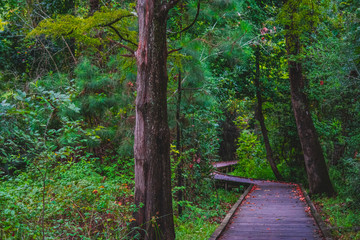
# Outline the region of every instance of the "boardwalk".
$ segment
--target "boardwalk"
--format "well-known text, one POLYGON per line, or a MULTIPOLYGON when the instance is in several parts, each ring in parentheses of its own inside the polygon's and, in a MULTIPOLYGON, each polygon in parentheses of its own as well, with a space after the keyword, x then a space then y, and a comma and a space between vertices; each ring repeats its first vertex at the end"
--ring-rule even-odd
POLYGON ((214 178, 220 180, 250 183, 256 184, 235 212, 229 223, 222 234, 218 239, 225 240, 249 239, 262 240, 303 240, 322 239, 320 231, 311 215, 309 209, 298 185, 293 184, 265 181, 234 177, 221 174, 215 173, 214 178))

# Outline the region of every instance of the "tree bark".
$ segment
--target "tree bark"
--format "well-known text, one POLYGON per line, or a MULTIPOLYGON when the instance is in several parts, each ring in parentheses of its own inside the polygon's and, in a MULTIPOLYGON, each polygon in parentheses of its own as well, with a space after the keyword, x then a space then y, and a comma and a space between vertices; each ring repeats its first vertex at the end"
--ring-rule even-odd
MULTIPOLYGON (((177 161, 179 161, 177 168, 177 186, 182 188, 183 184, 183 175, 182 177, 183 172, 182 170, 183 166, 183 162, 181 158, 181 128, 180 121, 181 107, 182 89, 182 85, 181 83, 182 79, 181 75, 181 71, 179 69, 178 82, 178 95, 176 111, 176 148, 178 152, 176 158, 177 156, 177 161)), ((177 193, 177 200, 182 202, 183 198, 183 190, 179 189, 177 193)), ((180 216, 182 215, 182 211, 183 209, 181 205, 179 203, 178 208, 178 215, 180 216)))
POLYGON ((317 133, 312 120, 308 105, 307 97, 304 91, 305 83, 302 70, 302 66, 300 62, 292 59, 300 54, 301 45, 300 44, 300 38, 296 29, 292 26, 288 26, 287 29, 286 40, 286 44, 288 59, 289 74, 291 90, 291 100, 300 141, 302 147, 309 185, 310 193, 312 194, 325 193, 328 195, 334 195, 334 190, 330 180, 322 149, 318 137, 317 133))
POLYGON ((236 118, 236 114, 225 110, 225 119, 219 123, 221 130, 221 137, 222 141, 220 142, 219 153, 219 154, 221 161, 234 161, 236 158, 237 140, 239 136, 239 131, 237 127, 234 122, 236 118))
POLYGON ((97 11, 100 9, 100 0, 90 0, 89 3, 90 9, 90 13, 89 15, 91 16, 97 11))
POLYGON ((135 203, 139 209, 135 214, 136 224, 141 230, 137 231, 142 235, 141 239, 164 239, 171 240, 175 238, 173 218, 171 187, 170 153, 170 136, 168 124, 167 107, 167 88, 168 78, 166 66, 167 60, 166 29, 166 23, 168 11, 168 7, 159 0, 138 0, 137 4, 137 8, 139 28, 139 45, 135 55, 137 60, 137 86, 136 109, 135 141, 134 145, 135 165, 135 203))
POLYGON ((283 178, 277 168, 273 155, 272 149, 269 140, 268 135, 268 131, 265 124, 265 121, 262 109, 262 105, 263 103, 260 86, 260 50, 258 45, 256 48, 255 56, 256 58, 256 70, 255 77, 254 81, 256 89, 257 105, 257 118, 259 121, 263 137, 266 150, 266 156, 270 166, 277 180, 281 181, 283 178))
MULTIPOLYGON (((178 76, 178 95, 176 109, 176 148, 178 152, 176 155, 176 159, 178 162, 176 176, 177 174, 177 186, 181 188, 184 184, 183 173, 183 162, 181 158, 181 130, 180 119, 181 111, 182 89, 182 74, 181 69, 179 69, 178 76)), ((180 11, 180 15, 179 24, 181 30, 182 28, 182 17, 184 10, 183 4, 181 3, 179 5, 180 11)), ((179 202, 183 200, 183 191, 184 190, 180 189, 177 192, 177 201, 179 202)), ((181 204, 178 204, 178 215, 181 216, 183 211, 183 208, 181 204)), ((180 40, 182 36, 180 32, 180 40)))

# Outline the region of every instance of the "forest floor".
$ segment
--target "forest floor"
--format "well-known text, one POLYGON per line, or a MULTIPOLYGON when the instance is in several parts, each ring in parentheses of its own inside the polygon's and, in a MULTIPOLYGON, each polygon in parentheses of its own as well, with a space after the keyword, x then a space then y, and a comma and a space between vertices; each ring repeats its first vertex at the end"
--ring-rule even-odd
POLYGON ((208 196, 195 203, 187 203, 184 213, 180 216, 175 216, 175 223, 176 239, 183 240, 205 240, 209 239, 212 234, 219 225, 227 213, 240 196, 244 188, 240 186, 239 188, 227 191, 223 189, 218 189, 208 196))
POLYGON ((338 196, 332 198, 324 197, 317 197, 312 200, 318 212, 327 226, 331 231, 334 240, 360 240, 360 211, 355 209, 350 203, 338 196))

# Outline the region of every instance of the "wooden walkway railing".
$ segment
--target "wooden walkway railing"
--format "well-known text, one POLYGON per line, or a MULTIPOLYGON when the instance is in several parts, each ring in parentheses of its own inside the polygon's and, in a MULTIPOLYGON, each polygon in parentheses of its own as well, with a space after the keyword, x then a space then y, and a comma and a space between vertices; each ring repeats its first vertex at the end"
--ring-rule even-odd
MULTIPOLYGON (((295 240, 332 239, 325 230, 322 231, 319 227, 319 223, 313 217, 312 211, 307 202, 310 200, 298 184, 276 182, 252 179, 230 176, 216 171, 213 175, 215 180, 251 184, 247 191, 240 197, 239 201, 235 204, 219 227, 210 238, 210 240, 218 239, 223 240, 253 239, 258 240, 295 240), (324 236, 323 232, 327 233, 324 236)), ((225 166, 225 163, 220 165, 225 166)))

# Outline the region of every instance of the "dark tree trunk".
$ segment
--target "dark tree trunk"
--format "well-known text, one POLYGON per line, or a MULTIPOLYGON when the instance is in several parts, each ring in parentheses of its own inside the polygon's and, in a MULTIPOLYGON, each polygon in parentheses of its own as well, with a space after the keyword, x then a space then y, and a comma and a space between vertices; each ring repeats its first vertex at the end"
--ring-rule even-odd
POLYGON ((291 100, 300 141, 302 147, 309 185, 310 194, 325 193, 329 195, 334 195, 334 190, 330 180, 322 149, 313 123, 309 109, 306 95, 304 92, 305 83, 302 71, 302 66, 300 62, 292 60, 290 59, 299 55, 301 47, 299 35, 298 35, 293 27, 288 27, 286 38, 286 44, 288 59, 289 74, 291 90, 291 100))
MULTIPOLYGON (((183 184, 183 178, 182 174, 183 163, 180 157, 181 157, 181 130, 180 119, 181 109, 182 87, 181 81, 182 79, 181 75, 181 71, 179 71, 178 80, 178 97, 177 101, 176 118, 176 148, 178 152, 177 155, 177 161, 179 161, 177 168, 177 186, 182 188, 183 184)), ((182 201, 183 197, 183 190, 179 189, 177 193, 177 199, 178 201, 182 201)), ((178 208, 178 214, 182 216, 182 207, 179 203, 178 208)))
POLYGON ((256 48, 255 56, 256 58, 256 73, 254 81, 256 89, 257 105, 257 118, 260 124, 261 130, 263 137, 266 150, 266 156, 272 170, 277 180, 283 180, 283 179, 280 173, 277 168, 273 155, 272 149, 269 141, 267 127, 266 129, 265 121, 262 109, 262 105, 263 103, 260 86, 260 50, 258 45, 256 48))
POLYGON ((335 141, 334 146, 331 156, 331 165, 336 166, 338 165, 339 161, 343 156, 345 151, 345 145, 337 142, 336 143, 335 141))
POLYGON ((237 140, 239 136, 239 132, 237 127, 234 122, 235 118, 236 120, 236 115, 227 111, 225 114, 225 120, 221 122, 220 123, 221 128, 222 132, 221 133, 221 137, 222 141, 220 142, 219 155, 222 161, 234 161, 236 158, 237 140))
MULTIPOLYGON (((179 161, 177 167, 177 171, 176 175, 177 179, 177 186, 181 188, 184 184, 183 173, 183 162, 181 158, 181 127, 180 123, 182 92, 182 76, 181 71, 179 68, 178 77, 178 95, 176 109, 176 148, 178 152, 176 156, 176 160, 179 161)), ((182 28, 182 17, 184 10, 183 2, 179 4, 180 11, 179 26, 181 30, 182 28)), ((177 193, 177 201, 182 201, 183 199, 183 190, 179 189, 177 193)), ((183 211, 183 207, 179 203, 178 205, 178 215, 181 216, 183 211)), ((182 36, 182 33, 180 33, 180 40, 182 36)))
POLYGON ((138 231, 142 235, 141 239, 162 239, 171 240, 175 238, 174 230, 171 187, 170 152, 170 137, 167 119, 167 87, 168 79, 166 66, 167 60, 166 29, 167 12, 170 7, 163 5, 161 0, 138 0, 137 4, 137 8, 139 28, 139 45, 136 52, 137 66, 137 87, 136 110, 135 141, 134 145, 135 165, 135 203, 140 209, 135 213, 136 225, 142 229, 138 231))
POLYGON ((90 6, 90 15, 92 15, 97 11, 100 9, 100 0, 90 0, 89 4, 90 6))

